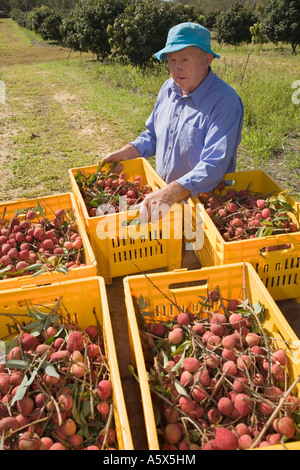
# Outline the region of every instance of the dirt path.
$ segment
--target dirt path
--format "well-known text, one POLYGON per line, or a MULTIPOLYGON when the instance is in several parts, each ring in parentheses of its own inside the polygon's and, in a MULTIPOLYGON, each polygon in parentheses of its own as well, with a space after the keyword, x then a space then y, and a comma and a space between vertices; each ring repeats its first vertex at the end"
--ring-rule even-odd
POLYGON ((123 145, 124 141, 112 130, 109 124, 99 117, 98 113, 88 108, 87 101, 93 98, 89 83, 88 71, 82 66, 82 73, 78 73, 75 63, 80 65, 92 59, 93 55, 72 52, 71 59, 67 61, 70 51, 65 48, 53 46, 30 39, 26 30, 20 29, 10 20, 0 20, 0 79, 5 83, 6 91, 5 103, 0 105, 0 200, 12 200, 69 191, 68 168, 98 163, 99 157, 107 154, 114 148, 123 145), (36 175, 32 180, 32 170, 36 175))

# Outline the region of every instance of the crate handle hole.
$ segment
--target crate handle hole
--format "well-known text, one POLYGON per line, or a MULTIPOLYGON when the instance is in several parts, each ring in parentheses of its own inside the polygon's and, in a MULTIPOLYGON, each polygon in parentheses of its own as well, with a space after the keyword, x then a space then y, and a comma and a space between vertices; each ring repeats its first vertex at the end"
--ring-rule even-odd
POLYGON ((206 280, 196 280, 194 281, 189 281, 174 283, 172 283, 168 286, 169 290, 184 289, 190 287, 199 287, 203 288, 203 286, 207 287, 208 283, 208 281, 206 280))

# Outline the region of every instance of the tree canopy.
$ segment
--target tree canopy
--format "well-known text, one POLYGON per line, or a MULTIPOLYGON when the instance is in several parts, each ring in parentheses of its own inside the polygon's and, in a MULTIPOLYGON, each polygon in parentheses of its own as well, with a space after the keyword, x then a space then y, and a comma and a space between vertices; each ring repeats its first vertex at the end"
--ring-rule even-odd
POLYGON ((294 52, 295 54, 297 45, 300 45, 300 0, 272 0, 266 9, 266 16, 262 26, 263 31, 272 42, 276 44, 281 41, 291 44, 293 53, 294 52))

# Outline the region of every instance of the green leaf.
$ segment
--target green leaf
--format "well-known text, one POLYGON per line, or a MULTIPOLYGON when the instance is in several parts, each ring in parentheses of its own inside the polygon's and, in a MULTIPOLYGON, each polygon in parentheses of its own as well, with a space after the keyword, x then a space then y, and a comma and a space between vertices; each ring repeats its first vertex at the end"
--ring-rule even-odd
POLYGON ((40 269, 41 270, 35 272, 32 276, 32 277, 36 277, 37 276, 45 273, 47 271, 45 270, 47 269, 44 268, 40 269))
POLYGON ((260 238, 260 237, 264 236, 265 226, 261 226, 256 233, 256 238, 260 238))
POLYGON ((10 264, 9 266, 7 266, 4 268, 0 270, 0 274, 3 274, 8 272, 8 270, 9 272, 11 268, 10 264))
POLYGON ((154 385, 153 388, 156 391, 160 393, 165 394, 166 390, 163 386, 158 383, 159 384, 154 385))
POLYGON ((129 364, 128 369, 131 374, 137 381, 138 382, 139 382, 139 378, 137 374, 136 374, 134 369, 132 365, 130 365, 129 364))
POLYGON ((185 341, 179 345, 179 347, 172 351, 172 354, 171 354, 173 357, 177 355, 181 354, 186 351, 190 347, 192 343, 191 340, 187 340, 185 341))
POLYGON ((27 367, 27 363, 23 360, 11 359, 7 361, 6 362, 6 366, 11 369, 15 368, 18 369, 26 369, 27 367))
POLYGON ((163 349, 161 349, 161 353, 163 357, 163 368, 166 368, 168 364, 169 360, 167 355, 163 349))
POLYGON ((40 203, 38 199, 37 200, 37 204, 38 210, 42 218, 45 218, 45 215, 44 210, 40 203))
POLYGON ((60 378, 60 376, 55 367, 53 364, 47 361, 46 360, 43 364, 43 368, 46 374, 52 377, 60 378))
POLYGON ((253 309, 258 317, 260 322, 263 323, 265 317, 264 315, 264 311, 265 309, 263 305, 259 302, 258 302, 253 305, 253 309))
POLYGON ((142 293, 139 298, 138 304, 140 308, 140 310, 145 310, 145 307, 146 309, 148 305, 148 301, 147 298, 142 296, 142 293))
POLYGON ((274 229, 273 227, 270 227, 266 228, 266 229, 264 233, 264 236, 269 236, 273 234, 274 229))
POLYGON ((68 275, 66 274, 70 271, 69 270, 66 266, 62 265, 59 266, 55 269, 57 270, 55 271, 60 272, 64 274, 64 275, 68 275))
POLYGON ((30 265, 24 268, 23 271, 33 271, 42 267, 40 266, 43 266, 43 263, 37 263, 30 265))
POLYGON ((180 368, 184 360, 185 356, 185 350, 182 354, 180 359, 171 370, 173 372, 177 372, 180 368))
POLYGON ((11 404, 11 406, 13 406, 15 402, 22 399, 25 395, 27 391, 27 389, 33 382, 34 381, 37 374, 37 370, 38 369, 34 370, 30 378, 28 379, 27 375, 24 375, 23 379, 21 383, 18 387, 16 393, 13 398, 11 404))
MULTIPOLYGON (((87 424, 86 419, 87 418, 90 416, 91 412, 91 408, 90 401, 83 401, 82 404, 82 415, 84 418, 86 424, 87 424)), ((83 398, 85 398, 85 394, 83 394, 83 398)))
POLYGON ((185 396, 189 396, 189 395, 186 390, 184 386, 176 379, 175 378, 174 385, 178 393, 185 396))

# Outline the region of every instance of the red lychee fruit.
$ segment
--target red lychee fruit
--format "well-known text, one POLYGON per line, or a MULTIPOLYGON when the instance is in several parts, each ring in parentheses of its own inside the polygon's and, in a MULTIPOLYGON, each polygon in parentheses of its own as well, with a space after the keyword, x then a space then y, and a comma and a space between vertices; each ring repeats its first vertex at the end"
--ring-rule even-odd
POLYGON ((110 381, 105 379, 102 379, 98 384, 97 388, 97 392, 101 399, 105 400, 106 399, 110 398, 112 391, 112 385, 110 381))

